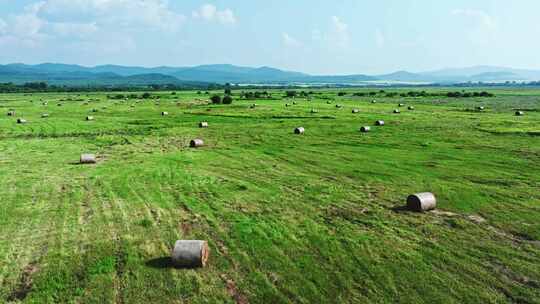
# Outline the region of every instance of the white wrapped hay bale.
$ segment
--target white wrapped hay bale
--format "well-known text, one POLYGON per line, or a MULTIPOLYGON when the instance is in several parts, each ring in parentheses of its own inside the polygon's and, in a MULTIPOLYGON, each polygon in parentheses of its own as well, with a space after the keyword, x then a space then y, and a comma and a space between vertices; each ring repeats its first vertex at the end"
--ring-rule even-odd
POLYGON ((515 116, 523 116, 525 113, 522 111, 516 111, 515 114, 515 116))
POLYGON ((194 139, 190 141, 190 147, 195 148, 201 147, 204 146, 204 141, 201 139, 194 139))
POLYGON ((352 113, 355 114, 360 112, 358 108, 357 110, 356 108, 352 110, 352 113))
POLYGON ((49 116, 49 114, 48 113, 44 113, 40 116, 43 118, 48 118, 49 116))
POLYGON ((191 268, 198 267, 205 267, 207 263, 209 256, 209 249, 207 241, 197 240, 177 240, 172 251, 171 256, 172 262, 175 267, 187 267, 191 268))
POLYGON ((86 121, 93 121, 94 119, 94 117, 92 116, 87 116, 86 119, 86 121))
POLYGON ((199 125, 200 128, 208 128, 209 125, 208 122, 200 122, 199 125))
POLYGON ((7 114, 7 116, 15 116, 15 111, 8 111, 7 114))
POLYGON ((393 113, 398 114, 400 113, 400 110, 399 109, 395 109, 393 112, 393 113))
POLYGON ((162 116, 166 116, 170 114, 169 113, 165 111, 164 110, 161 114, 162 116))
POLYGON ((303 127, 298 127, 294 129, 294 133, 297 134, 299 134, 300 135, 305 133, 305 128, 303 127))
POLYGON ((371 132, 370 131, 370 127, 368 126, 363 126, 360 128, 360 132, 365 133, 371 132))
POLYGON ((386 123, 382 120, 379 120, 375 122, 375 125, 378 126, 384 126, 385 124, 386 123))
POLYGON ((80 157, 80 163, 83 164, 94 164, 97 162, 95 154, 82 154, 80 157))
POLYGON ((407 207, 411 210, 421 212, 432 210, 436 208, 436 199, 433 193, 427 192, 422 193, 418 193, 414 194, 408 196, 407 201, 407 207))
POLYGON ((18 125, 19 124, 23 124, 27 123, 27 120, 25 119, 20 118, 18 119, 17 120, 18 125))
POLYGON ((414 110, 415 109, 414 106, 410 106, 409 105, 408 110, 414 110))

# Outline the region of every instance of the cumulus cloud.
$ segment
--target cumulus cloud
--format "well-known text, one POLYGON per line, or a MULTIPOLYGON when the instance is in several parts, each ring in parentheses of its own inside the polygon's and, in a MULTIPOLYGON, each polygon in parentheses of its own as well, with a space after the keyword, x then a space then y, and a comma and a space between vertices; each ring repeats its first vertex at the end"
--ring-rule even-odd
POLYGON ((197 11, 192 11, 192 17, 196 19, 202 19, 208 21, 216 21, 223 24, 233 24, 237 22, 235 15, 231 9, 218 10, 216 6, 209 4, 205 4, 200 7, 197 11))
POLYGON ((384 47, 385 43, 386 43, 386 39, 383 33, 380 29, 376 29, 375 32, 375 42, 377 46, 377 47, 381 48, 384 47))
POLYGON ((350 40, 349 28, 347 24, 343 22, 340 18, 336 16, 331 16, 331 28, 329 33, 327 37, 330 42, 335 44, 338 48, 348 48, 350 40))
POLYGON ((302 43, 295 38, 291 36, 287 33, 283 33, 282 35, 282 39, 285 46, 292 47, 301 47, 302 45, 302 43))
POLYGON ((452 11, 452 15, 458 16, 462 16, 470 18, 477 21, 478 22, 483 26, 490 29, 493 29, 497 27, 497 24, 493 17, 488 14, 485 12, 480 10, 466 9, 456 9, 452 11))
POLYGON ((28 46, 47 45, 52 48, 73 48, 77 45, 82 49, 92 48, 97 52, 105 50, 105 43, 112 41, 112 44, 125 43, 128 49, 133 49, 135 39, 130 38, 134 33, 141 34, 149 33, 149 31, 160 31, 164 33, 175 33, 180 29, 186 18, 170 9, 167 0, 41 0, 25 7, 20 13, 9 15, 4 21, 0 22, 0 43, 4 44, 7 42, 16 46, 21 45, 28 46), (115 42, 110 37, 129 37, 115 42))

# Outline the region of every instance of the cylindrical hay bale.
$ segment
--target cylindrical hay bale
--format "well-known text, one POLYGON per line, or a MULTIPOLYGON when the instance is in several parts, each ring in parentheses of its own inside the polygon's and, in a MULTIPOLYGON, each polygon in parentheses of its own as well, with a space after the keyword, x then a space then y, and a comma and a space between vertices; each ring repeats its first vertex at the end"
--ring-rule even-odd
POLYGON ((13 111, 8 111, 7 114, 7 116, 14 116, 15 114, 15 112, 13 111))
POLYGON ((50 116, 48 115, 50 114, 44 113, 40 116, 43 118, 46 118, 50 116))
POLYGON ((95 164, 96 162, 96 156, 93 154, 82 154, 80 157, 80 163, 83 164, 95 164))
POLYGON ((408 110, 414 110, 415 109, 414 106, 410 106, 409 105, 408 110))
POLYGON ((515 114, 517 116, 523 116, 524 114, 524 112, 522 111, 516 111, 515 114))
POLYGON ((164 112, 161 113, 162 116, 166 116, 170 114, 169 113, 164 111, 164 112))
POLYGON ((287 103, 287 104, 284 105, 287 107, 289 107, 291 105, 287 103))
POLYGON ((372 103, 374 104, 378 102, 376 100, 372 100, 371 104, 372 103))
POLYGON ((370 127, 368 126, 364 126, 360 128, 360 132, 365 133, 369 132, 370 131, 370 127))
POLYGON ((209 249, 207 241, 197 240, 177 240, 171 255, 172 262, 175 267, 205 267, 207 263, 209 255, 209 249))
POLYGON ((305 131, 304 127, 298 127, 294 129, 294 133, 297 134, 304 134, 305 132, 305 131))
POLYGON ((190 147, 195 148, 204 146, 204 143, 202 139, 194 139, 190 141, 190 147))
POLYGON ((199 125, 200 128, 208 128, 209 125, 208 122, 200 122, 199 125))
POLYGON ((87 116, 86 119, 87 121, 91 121, 95 119, 94 118, 93 116, 87 116))
POLYGON ((375 122, 375 125, 378 126, 384 126, 385 124, 386 123, 382 120, 379 120, 375 122))
POLYGON ((297 105, 297 102, 295 101, 293 101, 293 105, 297 105))
POLYGON ((257 105, 257 104, 253 104, 249 107, 252 108, 252 109, 258 106, 257 105))
POLYGON ((20 118, 18 119, 17 120, 18 125, 19 124, 23 124, 27 122, 27 120, 25 119, 20 118))
POLYGON ((352 112, 354 114, 359 113, 359 109, 353 109, 352 112))
POLYGON ((311 109, 311 113, 318 113, 318 110, 314 109, 311 109))
POLYGON ((338 104, 336 104, 336 108, 342 108, 342 105, 338 104))
POLYGON ((478 105, 477 110, 482 111, 486 108, 483 106, 479 106, 478 105))
POLYGON ((327 101, 327 104, 331 104, 332 102, 331 101, 327 101))
POLYGON ((395 109, 393 112, 393 113, 398 114, 400 113, 400 110, 399 109, 395 109))
POLYGON ((411 210, 419 212, 427 211, 432 210, 436 208, 436 199, 433 193, 426 192, 424 193, 420 193, 409 195, 407 199, 407 207, 411 210))
POLYGON ((398 105, 399 107, 403 107, 406 105, 402 103, 399 103, 398 105))

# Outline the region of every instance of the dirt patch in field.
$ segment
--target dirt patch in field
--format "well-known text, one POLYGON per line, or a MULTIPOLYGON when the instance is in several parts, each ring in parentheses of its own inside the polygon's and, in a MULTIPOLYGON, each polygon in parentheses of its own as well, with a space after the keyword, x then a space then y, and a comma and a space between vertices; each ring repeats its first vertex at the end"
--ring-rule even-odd
POLYGON ((237 286, 234 280, 230 279, 225 275, 224 274, 220 277, 225 281, 228 294, 234 299, 235 303, 240 304, 248 304, 249 302, 246 297, 245 295, 244 295, 239 291, 237 286))
POLYGON ((32 262, 24 268, 19 281, 19 284, 16 289, 12 292, 8 298, 8 302, 17 301, 21 301, 25 299, 32 289, 33 281, 33 275, 39 271, 39 268, 36 262, 32 262))

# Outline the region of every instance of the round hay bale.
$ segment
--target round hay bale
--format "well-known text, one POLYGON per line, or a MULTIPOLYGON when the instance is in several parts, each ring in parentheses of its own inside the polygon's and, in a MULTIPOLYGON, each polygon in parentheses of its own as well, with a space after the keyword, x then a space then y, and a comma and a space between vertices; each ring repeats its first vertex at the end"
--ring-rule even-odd
POLYGON ((17 120, 18 125, 19 124, 23 124, 27 123, 27 120, 25 119, 20 118, 18 119, 17 120))
POLYGON ((429 192, 422 193, 418 193, 414 194, 408 196, 407 201, 407 208, 413 211, 422 212, 432 210, 436 208, 436 199, 434 194, 429 192))
POLYGON ((403 107, 406 105, 402 103, 400 103, 399 102, 398 107, 403 107))
POLYGON ((523 116, 525 113, 522 111, 516 111, 515 114, 517 116, 523 116))
POLYGON ((378 126, 384 126, 385 124, 386 123, 382 120, 379 120, 375 122, 375 125, 378 126))
POLYGON ((200 122, 199 125, 200 128, 208 128, 209 125, 208 122, 200 122))
POLYGON ((256 105, 258 104, 253 104, 249 107, 252 109, 258 106, 256 105))
POLYGON ((43 118, 48 118, 49 116, 49 114, 48 113, 44 113, 40 116, 43 118))
POLYGON ((338 104, 336 104, 336 108, 342 108, 342 105, 338 104))
POLYGON ((378 102, 376 100, 371 100, 373 101, 370 103, 374 104, 378 102))
POLYGON ((7 114, 7 116, 15 116, 15 111, 8 111, 7 114))
POLYGON ((83 164, 95 164, 97 162, 96 157, 94 154, 82 154, 80 157, 80 163, 83 164))
POLYGON ((360 128, 360 132, 365 133, 370 132, 370 127, 368 126, 363 126, 360 128))
POLYGON ((409 105, 408 110, 414 110, 415 109, 414 106, 410 106, 409 105))
POLYGON ((175 267, 205 267, 207 263, 209 256, 209 249, 207 241, 197 240, 177 240, 171 254, 171 258, 172 262, 175 267))
POLYGON ((359 109, 353 109, 352 112, 354 114, 359 113, 359 109))
POLYGON ((289 107, 291 105, 287 103, 287 104, 284 105, 287 107, 289 107))
POLYGON ((310 113, 311 112, 313 114, 318 113, 318 110, 315 109, 311 109, 310 113))
POLYGON ((480 111, 486 110, 485 109, 485 107, 483 106, 478 106, 476 109, 480 111))
POLYGON ((190 141, 190 147, 195 148, 201 147, 204 146, 204 143, 202 139, 194 139, 190 141))
POLYGON ((331 104, 333 102, 331 101, 327 101, 327 104, 331 104))
POLYGON ((295 101, 293 101, 293 105, 297 105, 297 102, 295 101))
POLYGON ((400 110, 399 109, 395 109, 393 112, 393 113, 398 114, 400 113, 400 110))
POLYGON ((164 111, 160 114, 163 116, 165 116, 169 115, 169 113, 164 111))
POLYGON ((294 134, 296 134, 301 135, 305 133, 305 128, 303 127, 298 127, 294 129, 294 134))
POLYGON ((87 116, 86 119, 86 121, 93 121, 94 119, 94 117, 92 116, 87 116))

